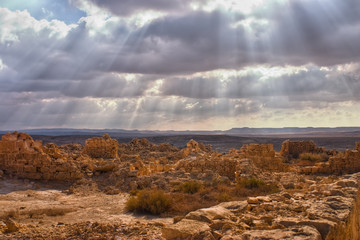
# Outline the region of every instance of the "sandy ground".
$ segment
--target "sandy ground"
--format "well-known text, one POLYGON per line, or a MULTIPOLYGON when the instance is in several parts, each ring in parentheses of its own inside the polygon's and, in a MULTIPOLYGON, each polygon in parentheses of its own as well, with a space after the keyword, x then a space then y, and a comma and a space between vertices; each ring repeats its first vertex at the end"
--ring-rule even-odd
POLYGON ((21 226, 30 226, 41 229, 46 229, 61 225, 68 225, 86 222, 95 222, 107 224, 121 224, 121 226, 130 226, 139 225, 137 226, 147 225, 162 226, 173 221, 172 218, 159 218, 141 215, 126 214, 125 207, 126 200, 130 197, 127 193, 122 193, 114 195, 107 195, 101 192, 82 192, 74 194, 69 194, 65 191, 61 189, 56 189, 25 180, 0 180, 0 217, 4 218, 9 217, 21 226))

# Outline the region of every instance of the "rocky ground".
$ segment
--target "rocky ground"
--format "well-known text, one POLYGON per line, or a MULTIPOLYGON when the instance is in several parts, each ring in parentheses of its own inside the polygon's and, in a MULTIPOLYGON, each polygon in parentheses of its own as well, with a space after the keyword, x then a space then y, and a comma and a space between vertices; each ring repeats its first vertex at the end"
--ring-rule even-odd
POLYGON ((172 218, 161 218, 148 215, 135 215, 125 211, 125 202, 129 198, 129 194, 125 193, 121 193, 114 195, 108 195, 95 189, 91 191, 85 185, 83 190, 79 189, 77 194, 70 194, 64 188, 60 190, 58 186, 24 180, 12 179, 5 179, 0 181, 0 219, 0 239, 162 239, 161 234, 162 227, 172 222, 172 218))
POLYGON ((59 146, 52 144, 43 145, 26 134, 13 132, 3 136, 0 145, 0 239, 190 239, 228 240, 233 239, 251 240, 260 239, 320 239, 324 240, 335 239, 360 239, 360 200, 358 191, 360 184, 360 143, 355 143, 355 149, 344 152, 320 148, 312 141, 284 141, 280 152, 276 152, 271 144, 259 144, 245 145, 238 149, 231 149, 226 155, 213 150, 211 146, 191 140, 181 149, 169 144, 154 144, 145 139, 135 139, 127 144, 121 144, 107 135, 86 140, 85 145, 71 144, 59 146))

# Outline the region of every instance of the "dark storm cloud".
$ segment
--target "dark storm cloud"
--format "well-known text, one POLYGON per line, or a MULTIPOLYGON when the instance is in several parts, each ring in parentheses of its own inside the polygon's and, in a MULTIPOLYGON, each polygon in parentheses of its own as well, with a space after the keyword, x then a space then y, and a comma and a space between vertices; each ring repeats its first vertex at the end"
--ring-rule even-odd
POLYGON ((360 67, 343 68, 335 65, 342 64, 359 65, 360 47, 360 2, 356 0, 323 0, 268 1, 266 8, 247 14, 217 8, 211 12, 189 10, 187 1, 142 0, 128 1, 90 0, 95 4, 120 16, 117 20, 84 18, 64 36, 54 31, 55 22, 49 23, 43 22, 14 32, 18 22, 8 28, 4 19, 19 19, 6 17, 10 12, 3 11, 0 17, 0 56, 3 68, 0 64, 0 124, 9 123, 22 124, 29 119, 29 126, 55 125, 62 126, 69 123, 80 127, 83 120, 96 127, 95 118, 107 105, 100 101, 114 101, 104 114, 113 127, 119 119, 132 119, 131 126, 141 127, 156 120, 156 116, 163 120, 188 118, 199 120, 219 116, 229 117, 260 112, 265 109, 305 109, 310 107, 325 108, 333 103, 350 102, 360 102, 360 67), (282 67, 305 65, 306 69, 274 77, 265 75, 254 70, 249 70, 244 74, 222 81, 210 73, 202 76, 201 72, 219 69, 228 70, 238 70, 260 64, 282 67), (162 11, 164 16, 136 28, 125 17, 149 9, 162 11), (123 73, 136 73, 134 80, 126 79, 123 73), (16 36, 17 40, 6 39, 7 31, 16 36), (157 85, 160 78, 163 85, 157 85))
POLYGON ((352 72, 343 73, 334 67, 327 70, 323 70, 316 66, 308 66, 306 69, 291 73, 275 77, 267 76, 258 72, 250 71, 238 77, 233 77, 225 81, 213 78, 174 78, 164 82, 160 89, 161 93, 166 96, 172 95, 198 99, 206 98, 229 98, 254 99, 264 97, 287 97, 287 99, 300 102, 303 101, 316 101, 335 102, 356 100, 360 100, 360 68, 352 72))
POLYGON ((236 69, 246 66, 267 63, 275 65, 303 65, 311 62, 320 65, 334 65, 359 60, 360 46, 357 41, 360 37, 360 19, 354 14, 347 14, 346 10, 338 12, 333 19, 325 14, 332 14, 330 6, 345 5, 354 12, 359 4, 348 0, 341 4, 336 1, 331 1, 327 4, 315 4, 310 1, 296 2, 278 9, 272 15, 263 17, 270 22, 264 25, 256 22, 251 22, 251 30, 242 25, 231 26, 236 22, 246 19, 246 15, 216 10, 212 12, 192 11, 174 16, 170 14, 164 17, 153 21, 139 29, 131 31, 123 21, 117 25, 109 27, 111 34, 91 36, 85 22, 81 24, 70 32, 66 38, 61 40, 46 37, 45 33, 35 37, 33 33, 20 35, 21 42, 13 47, 0 49, 4 63, 21 74, 23 78, 40 79, 88 79, 97 74, 110 71, 119 72, 154 74, 166 74, 189 73, 205 71, 222 68, 227 69, 236 69), (321 8, 330 7, 329 13, 321 8), (23 58, 18 57, 21 53, 23 58))
POLYGON ((271 31, 270 40, 274 53, 284 57, 284 59, 287 63, 299 65, 311 62, 320 65, 329 65, 345 63, 350 61, 359 60, 360 50, 360 46, 357 39, 360 39, 360 2, 355 0, 335 1, 337 0, 324 1, 320 0, 312 1, 291 1, 287 4, 283 5, 276 4, 271 10, 267 9, 263 12, 259 12, 255 13, 255 17, 267 19, 271 24, 271 31))
POLYGON ((165 114, 169 114, 173 115, 177 118, 182 117, 190 119, 193 118, 202 118, 218 116, 220 115, 226 117, 242 115, 257 112, 261 109, 261 103, 257 101, 247 101, 235 99, 186 99, 182 98, 174 99, 166 99, 164 102, 164 99, 159 97, 157 98, 145 99, 141 102, 140 106, 141 110, 148 113, 165 114))

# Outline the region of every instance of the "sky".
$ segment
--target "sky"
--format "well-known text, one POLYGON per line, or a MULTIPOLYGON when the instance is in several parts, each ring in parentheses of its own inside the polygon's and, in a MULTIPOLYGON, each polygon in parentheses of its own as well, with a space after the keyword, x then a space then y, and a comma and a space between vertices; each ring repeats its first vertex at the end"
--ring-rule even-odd
POLYGON ((224 130, 237 127, 319 127, 360 126, 360 0, 132 0, 0 0, 0 130, 10 130, 36 128, 104 128, 158 130, 224 130))

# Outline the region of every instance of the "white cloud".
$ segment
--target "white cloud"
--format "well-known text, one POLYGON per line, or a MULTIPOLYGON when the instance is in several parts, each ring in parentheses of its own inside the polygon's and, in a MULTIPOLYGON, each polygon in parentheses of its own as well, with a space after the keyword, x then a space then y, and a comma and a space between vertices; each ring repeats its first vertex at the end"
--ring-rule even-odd
POLYGON ((45 32, 51 37, 60 38, 64 38, 71 29, 75 27, 75 25, 67 25, 63 22, 58 20, 54 20, 48 21, 43 19, 41 20, 37 20, 31 16, 27 10, 22 11, 18 11, 13 12, 5 8, 0 8, 0 43, 19 42, 21 35, 26 34, 33 34, 35 38, 39 33, 45 32))

